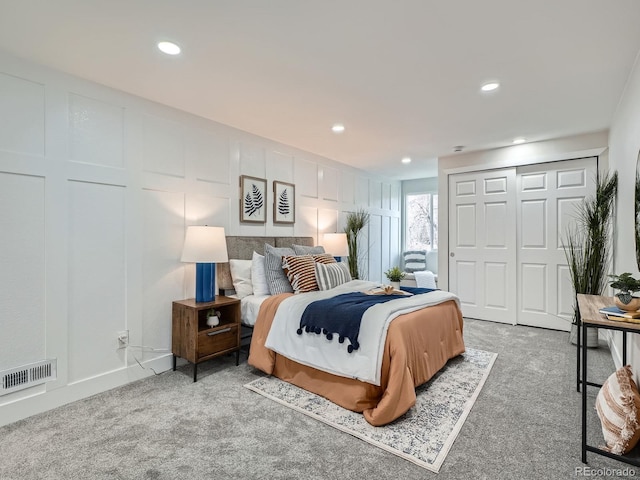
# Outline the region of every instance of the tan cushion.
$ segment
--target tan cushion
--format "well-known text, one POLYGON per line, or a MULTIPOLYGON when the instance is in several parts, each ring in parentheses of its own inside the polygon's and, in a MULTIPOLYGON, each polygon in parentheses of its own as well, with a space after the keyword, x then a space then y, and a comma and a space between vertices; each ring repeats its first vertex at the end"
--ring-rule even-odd
POLYGON ((315 264, 313 256, 309 255, 294 256, 290 255, 282 256, 282 268, 290 283, 294 293, 300 293, 314 291, 318 291, 318 285, 315 276, 315 264))
POLYGON ((617 370, 605 381, 596 398, 596 409, 602 425, 602 429, 607 449, 614 454, 624 454, 634 448, 640 438, 640 426, 638 422, 638 413, 640 409, 640 395, 633 379, 632 368, 628 365, 617 370))
POLYGON ((333 263, 337 263, 334 257, 330 254, 324 253, 326 254, 315 254, 311 256, 313 256, 313 260, 318 263, 328 264, 333 263))

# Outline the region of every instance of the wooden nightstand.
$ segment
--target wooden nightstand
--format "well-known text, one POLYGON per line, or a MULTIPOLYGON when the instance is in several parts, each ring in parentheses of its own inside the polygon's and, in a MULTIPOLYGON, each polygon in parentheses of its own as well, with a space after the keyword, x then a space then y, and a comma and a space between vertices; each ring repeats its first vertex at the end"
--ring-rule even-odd
POLYGON ((176 371, 176 359, 180 356, 193 364, 193 382, 197 381, 197 364, 221 355, 236 351, 236 365, 239 365, 240 339, 240 300, 223 296, 216 296, 214 301, 196 303, 194 298, 173 302, 172 310, 172 336, 173 370, 176 371), (211 327, 207 326, 207 313, 211 308, 220 312, 219 326, 211 327))

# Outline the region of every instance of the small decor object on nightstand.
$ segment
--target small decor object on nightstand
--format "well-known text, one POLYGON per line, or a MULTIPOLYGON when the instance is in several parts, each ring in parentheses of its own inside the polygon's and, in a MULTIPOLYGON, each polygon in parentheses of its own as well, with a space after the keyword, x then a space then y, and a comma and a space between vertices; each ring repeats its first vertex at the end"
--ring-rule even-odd
POLYGON ((632 295, 635 292, 640 291, 640 281, 635 279, 628 271, 620 275, 608 275, 612 279, 608 285, 621 292, 615 294, 614 299, 616 306, 622 310, 631 311, 636 311, 640 309, 640 298, 632 295))
POLYGON ((385 275, 389 280, 394 288, 399 289, 401 280, 405 277, 405 273, 397 266, 395 266, 385 272, 385 275))
POLYGON ((219 325, 220 321, 221 314, 220 311, 216 311, 215 309, 211 309, 207 314, 207 319, 206 324, 211 327, 215 327, 215 326, 219 325))

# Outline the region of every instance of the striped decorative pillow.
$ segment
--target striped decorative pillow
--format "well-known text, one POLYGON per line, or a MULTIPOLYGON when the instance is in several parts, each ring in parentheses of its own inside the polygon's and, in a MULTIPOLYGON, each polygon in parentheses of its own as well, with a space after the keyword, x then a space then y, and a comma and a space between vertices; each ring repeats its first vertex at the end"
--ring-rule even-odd
POLYGON ((293 249, 285 247, 277 248, 265 243, 265 271, 270 294, 274 295, 277 294, 291 292, 293 291, 291 285, 286 276, 282 268, 282 257, 288 255, 294 255, 293 249))
POLYGON ((640 426, 638 422, 638 414, 640 410, 640 395, 633 379, 632 368, 628 365, 619 369, 604 382, 596 398, 596 411, 601 421, 603 434, 608 450, 615 454, 625 454, 634 448, 640 438, 640 426))
POLYGON ((318 286, 315 275, 315 263, 313 257, 309 255, 293 256, 289 255, 283 257, 282 267, 290 283, 294 293, 300 293, 314 291, 318 291, 318 286))
POLYGON ((406 251, 403 253, 404 265, 404 271, 411 273, 418 271, 426 270, 426 260, 427 254, 426 250, 412 250, 410 251, 406 251))
POLYGON ((313 258, 315 262, 326 264, 337 263, 335 259, 331 254, 325 254, 317 254, 313 255, 313 258))
POLYGON ((315 273, 318 286, 320 290, 328 290, 337 287, 337 286, 352 280, 349 271, 348 266, 344 263, 337 263, 337 262, 326 264, 315 262, 315 273))

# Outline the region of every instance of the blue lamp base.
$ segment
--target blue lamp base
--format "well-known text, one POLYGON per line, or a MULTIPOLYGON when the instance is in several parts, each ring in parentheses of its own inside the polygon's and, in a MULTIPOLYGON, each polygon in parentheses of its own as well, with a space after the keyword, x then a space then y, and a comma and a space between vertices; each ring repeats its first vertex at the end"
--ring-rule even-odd
POLYGON ((215 279, 216 275, 215 270, 215 263, 196 263, 196 296, 195 298, 196 302, 212 302, 215 298, 215 279))

